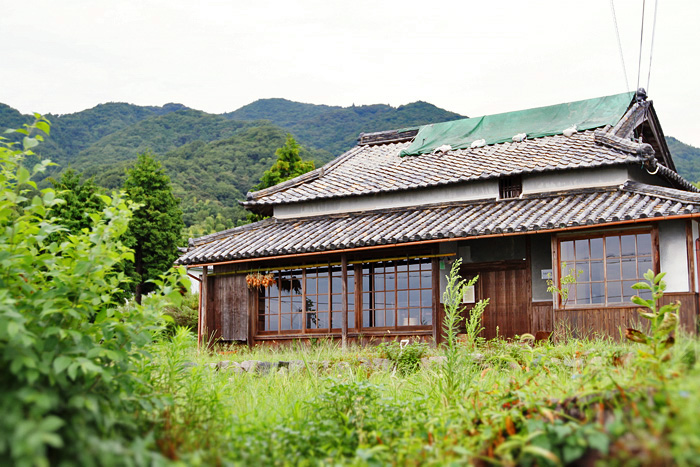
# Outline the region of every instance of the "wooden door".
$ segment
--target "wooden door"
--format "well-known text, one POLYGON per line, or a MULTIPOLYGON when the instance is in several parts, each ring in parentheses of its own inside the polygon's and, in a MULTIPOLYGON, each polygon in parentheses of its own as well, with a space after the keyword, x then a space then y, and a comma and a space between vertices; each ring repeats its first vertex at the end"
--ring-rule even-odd
POLYGON ((525 264, 513 264, 506 268, 491 268, 487 266, 479 267, 477 271, 471 268, 463 273, 463 277, 472 277, 478 273, 479 278, 476 288, 476 300, 489 298, 489 303, 484 312, 482 320, 483 331, 481 335, 487 339, 491 339, 497 336, 508 338, 530 332, 528 312, 529 288, 528 271, 525 264))

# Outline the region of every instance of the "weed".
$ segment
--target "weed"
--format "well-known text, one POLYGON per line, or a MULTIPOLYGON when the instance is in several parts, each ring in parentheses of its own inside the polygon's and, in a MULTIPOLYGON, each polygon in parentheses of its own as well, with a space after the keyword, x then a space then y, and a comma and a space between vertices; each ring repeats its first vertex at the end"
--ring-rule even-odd
POLYGON ((413 373, 419 369, 421 358, 427 353, 427 343, 415 342, 411 343, 403 341, 401 343, 396 341, 392 341, 384 343, 379 346, 384 357, 390 360, 393 364, 395 369, 403 376, 413 373))
MULTIPOLYGON (((554 297, 560 297, 562 306, 564 309, 568 301, 570 286, 576 283, 578 276, 582 274, 582 270, 577 271, 572 267, 570 267, 567 273, 560 278, 560 287, 556 284, 550 273, 546 282, 548 286, 547 291, 553 294, 554 297)), ((566 262, 562 262, 561 270, 565 271, 567 267, 566 262)))
MULTIPOLYGON (((459 272, 462 261, 460 257, 453 264, 451 268, 446 289, 443 297, 445 308, 445 315, 443 327, 446 338, 446 344, 444 350, 446 359, 442 369, 442 374, 444 383, 443 392, 446 401, 451 401, 461 384, 461 379, 464 374, 458 374, 458 368, 460 353, 457 344, 457 340, 461 323, 464 319, 463 312, 465 308, 462 304, 465 290, 476 283, 478 276, 474 277, 468 282, 460 277, 459 272)), ((480 324, 480 317, 488 303, 488 299, 478 302, 472 309, 472 313, 477 316, 480 324)), ((472 332, 479 328, 479 324, 474 324, 472 332)), ((472 334, 471 339, 475 341, 476 336, 472 334)))
POLYGON ((669 350, 676 340, 673 335, 676 330, 679 322, 678 313, 680 302, 659 306, 659 301, 663 296, 667 284, 663 280, 665 273, 655 274, 650 270, 645 273, 644 278, 649 282, 640 282, 633 285, 633 289, 651 292, 651 298, 647 299, 637 296, 632 297, 632 302, 648 309, 638 309, 639 316, 650 321, 650 332, 648 336, 641 331, 631 328, 627 329, 625 335, 630 341, 645 344, 649 352, 640 352, 643 357, 653 360, 658 373, 660 370, 659 366, 661 362, 670 359, 669 350))

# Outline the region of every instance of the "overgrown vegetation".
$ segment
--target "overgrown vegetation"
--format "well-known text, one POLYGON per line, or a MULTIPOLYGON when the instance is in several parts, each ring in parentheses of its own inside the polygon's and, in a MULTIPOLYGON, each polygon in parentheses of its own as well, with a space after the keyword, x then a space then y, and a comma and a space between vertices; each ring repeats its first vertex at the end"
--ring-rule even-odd
POLYGON ((665 386, 648 377, 649 366, 634 352, 636 344, 569 339, 568 344, 543 343, 533 346, 499 340, 488 342, 475 351, 457 341, 458 374, 470 382, 452 394, 446 405, 438 349, 427 350, 436 363, 420 366, 417 371, 402 373, 370 364, 383 349, 352 347, 345 351, 332 342, 277 348, 236 347, 212 353, 198 351, 190 336, 185 344, 158 343, 151 349, 157 363, 144 368, 150 381, 160 381, 153 391, 176 402, 153 419, 157 442, 164 456, 190 463, 238 463, 252 465, 333 465, 488 463, 507 465, 558 465, 597 460, 605 464, 695 463, 693 452, 700 448, 697 421, 699 396, 693 387, 700 382, 700 372, 694 362, 699 350, 696 340, 680 334, 667 365, 670 376, 665 386), (258 361, 300 361, 300 365, 248 372, 232 371, 232 362, 258 361))
POLYGON ((641 296, 633 296, 632 301, 636 304, 644 307, 647 309, 638 309, 639 316, 649 321, 649 335, 640 330, 631 328, 627 329, 625 334, 628 339, 634 342, 646 344, 648 351, 639 351, 642 357, 652 360, 656 373, 663 379, 661 368, 662 363, 670 358, 669 350, 675 342, 675 333, 678 327, 679 319, 678 313, 680 306, 680 302, 662 305, 658 302, 663 296, 666 286, 664 279, 666 273, 655 274, 650 269, 643 275, 647 282, 640 282, 633 285, 634 290, 647 291, 652 295, 648 299, 641 296))
POLYGON ((400 341, 393 341, 380 344, 379 348, 383 356, 391 361, 394 369, 404 376, 413 373, 419 369, 422 357, 426 354, 428 347, 426 343, 416 341, 411 343, 408 339, 400 341))
POLYGON ((90 227, 69 230, 51 216, 57 207, 66 202, 51 189, 38 190, 31 177, 47 168, 49 161, 40 162, 30 171, 23 164, 50 129, 47 119, 37 116, 35 123, 13 133, 21 143, 0 139, 0 388, 0 456, 13 465, 46 465, 53 464, 108 465, 126 463, 147 463, 159 455, 148 447, 149 437, 138 414, 158 403, 140 377, 137 365, 147 357, 146 350, 161 327, 162 296, 177 302, 187 277, 176 273, 157 283, 159 293, 146 298, 143 305, 118 307, 114 297, 127 280, 117 267, 134 255, 120 240, 136 206, 117 193, 111 197, 100 196, 105 208, 89 215, 90 227))
POLYGON ((179 328, 183 328, 194 334, 197 333, 198 316, 199 298, 199 294, 194 294, 188 291, 179 303, 169 305, 164 307, 164 313, 171 318, 166 324, 165 331, 165 335, 170 336, 175 334, 179 328))

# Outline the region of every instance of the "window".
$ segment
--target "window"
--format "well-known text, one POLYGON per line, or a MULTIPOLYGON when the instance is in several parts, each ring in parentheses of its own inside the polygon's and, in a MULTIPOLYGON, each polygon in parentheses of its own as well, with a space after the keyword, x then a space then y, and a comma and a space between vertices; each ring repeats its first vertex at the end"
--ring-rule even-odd
POLYGON ((499 196, 501 199, 518 198, 522 193, 522 178, 518 175, 519 176, 503 177, 499 178, 499 196))
MULTIPOLYGON (((340 265, 326 267, 277 271, 273 272, 275 281, 272 285, 261 290, 259 294, 258 325, 258 332, 289 333, 328 331, 342 328, 342 273, 340 265)), ((348 268, 348 328, 354 328, 354 274, 352 268, 348 268)))
MULTIPOLYGON (((367 328, 371 329, 378 328, 427 327, 432 326, 432 263, 430 258, 407 259, 360 263, 349 266, 347 272, 348 329, 367 328), (359 303, 355 301, 356 293, 359 303)), ((272 272, 275 279, 273 284, 259 291, 257 332, 268 334, 290 334, 328 332, 339 332, 342 328, 343 289, 342 270, 339 265, 330 264, 322 267, 291 269, 272 272)))
POLYGON ((364 264, 362 268, 362 328, 385 328, 427 326, 432 326, 432 268, 431 261, 425 257, 412 260, 392 261, 364 264))
POLYGON ((647 298, 648 291, 636 291, 630 286, 643 280, 643 274, 650 269, 654 270, 651 233, 611 234, 574 239, 562 239, 559 243, 560 267, 560 276, 570 274, 576 277, 576 282, 568 286, 568 304, 577 305, 599 305, 629 304, 631 297, 640 292, 640 296, 647 298))

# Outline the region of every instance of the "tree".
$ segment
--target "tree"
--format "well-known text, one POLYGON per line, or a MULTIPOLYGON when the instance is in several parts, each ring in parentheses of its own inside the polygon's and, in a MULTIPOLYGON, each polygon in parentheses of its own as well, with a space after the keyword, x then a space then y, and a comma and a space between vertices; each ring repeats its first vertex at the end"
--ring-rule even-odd
POLYGON ((50 215, 55 217, 60 224, 67 228, 69 232, 75 233, 92 226, 92 220, 88 214, 100 212, 105 208, 105 204, 101 196, 99 187, 94 183, 94 179, 90 178, 81 183, 83 174, 69 168, 59 179, 49 178, 55 190, 65 202, 51 206, 50 215))
MULTIPOLYGON (((287 134, 285 144, 274 152, 278 159, 270 169, 265 171, 259 184, 253 187, 254 190, 260 190, 274 186, 287 180, 291 179, 315 169, 314 161, 303 161, 300 154, 303 149, 290 134, 287 134)), ((247 216, 247 222, 256 222, 266 218, 258 214, 250 213, 247 216)))
POLYGON ((315 169, 314 161, 303 161, 300 155, 301 147, 290 134, 287 134, 285 144, 274 152, 278 159, 269 170, 265 171, 259 184, 254 187, 255 191, 270 187, 308 172, 315 169))
POLYGON ((171 267, 178 255, 177 247, 181 237, 181 232, 184 227, 179 201, 173 194, 170 180, 160 163, 150 153, 140 154, 134 167, 127 171, 127 177, 124 184, 124 189, 131 201, 142 206, 134 213, 126 235, 125 243, 134 250, 133 270, 129 267, 127 271, 134 281, 134 290, 136 302, 140 304, 142 295, 154 290, 154 284, 147 282, 157 278, 171 267))

